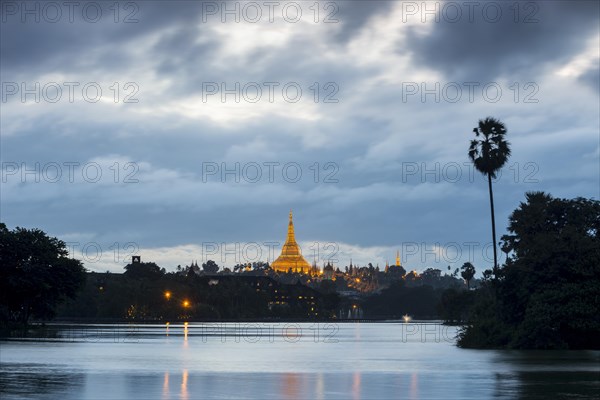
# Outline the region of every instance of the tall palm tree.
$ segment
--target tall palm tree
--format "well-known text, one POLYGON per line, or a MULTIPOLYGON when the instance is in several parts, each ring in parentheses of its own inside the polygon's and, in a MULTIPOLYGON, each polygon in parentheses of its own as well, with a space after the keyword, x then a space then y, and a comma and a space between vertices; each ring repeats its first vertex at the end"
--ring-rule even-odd
POLYGON ((466 281, 468 288, 469 291, 470 289, 470 282, 473 278, 476 272, 475 268, 472 263, 468 262, 465 262, 461 268, 462 272, 461 273, 461 277, 466 281))
POLYGON ((473 129, 477 139, 471 140, 468 154, 474 165, 477 170, 488 177, 488 184, 490 201, 493 243, 494 265, 493 273, 497 274, 497 251, 492 183, 492 179, 496 178, 496 174, 506 162, 511 154, 510 145, 505 139, 507 131, 505 125, 496 118, 488 117, 483 120, 479 120, 478 127, 473 129))

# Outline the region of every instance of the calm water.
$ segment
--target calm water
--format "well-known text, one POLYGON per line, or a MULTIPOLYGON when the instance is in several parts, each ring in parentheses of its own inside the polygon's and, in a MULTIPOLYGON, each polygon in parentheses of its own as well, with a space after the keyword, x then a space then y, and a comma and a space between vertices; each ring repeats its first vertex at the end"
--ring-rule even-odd
POLYGON ((305 399, 379 399, 390 398, 413 399, 516 399, 598 398, 600 391, 600 352, 481 351, 458 349, 454 344, 455 328, 435 324, 403 323, 345 323, 341 324, 218 324, 160 325, 89 325, 55 326, 44 341, 25 340, 0 342, 0 399, 180 399, 213 398, 305 399))

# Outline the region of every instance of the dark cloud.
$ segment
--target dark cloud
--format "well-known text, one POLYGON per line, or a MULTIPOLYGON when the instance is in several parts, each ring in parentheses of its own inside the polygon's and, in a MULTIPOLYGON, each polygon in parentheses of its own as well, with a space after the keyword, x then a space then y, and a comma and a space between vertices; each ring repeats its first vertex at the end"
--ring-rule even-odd
POLYGON ((89 55, 99 48, 106 48, 106 54, 98 68, 108 69, 132 64, 135 60, 133 52, 117 54, 122 47, 146 35, 158 32, 167 27, 180 25, 185 26, 195 25, 201 6, 196 2, 177 2, 147 1, 126 3, 135 5, 127 8, 124 3, 120 3, 119 12, 115 15, 115 3, 103 2, 79 2, 73 10, 72 20, 67 6, 61 7, 61 17, 55 22, 51 22, 54 17, 50 10, 45 11, 44 2, 3 2, 17 5, 16 14, 2 15, 5 20, 1 25, 2 55, 0 65, 5 75, 19 75, 24 67, 29 74, 40 74, 57 71, 66 71, 71 72, 94 69, 89 64, 89 55), (95 15, 97 5, 101 7, 100 16, 96 22, 95 15), (26 9, 38 11, 31 14, 23 13, 26 9), (94 7, 87 7, 88 3, 94 7))
MULTIPOLYGON (((1 31, 2 54, 0 65, 5 73, 18 73, 19 69, 26 66, 29 72, 42 72, 75 68, 85 60, 80 59, 88 54, 89 50, 101 45, 118 48, 139 38, 168 28, 173 30, 164 34, 155 48, 164 54, 187 61, 190 52, 200 59, 203 55, 202 47, 195 44, 198 38, 198 32, 206 32, 210 26, 221 23, 222 18, 235 19, 230 15, 222 15, 222 10, 234 7, 225 3, 238 3, 238 7, 244 7, 244 2, 231 0, 221 1, 142 1, 122 3, 116 15, 114 3, 88 1, 78 2, 71 14, 67 6, 60 7, 61 17, 57 18, 52 8, 46 9, 43 2, 2 2, 13 4, 3 8, 1 31), (208 12, 213 5, 217 6, 216 15, 208 12), (96 8, 101 7, 100 16, 96 22, 96 8), (29 14, 24 10, 38 10, 29 14)), ((371 16, 388 8, 390 1, 340 1, 334 2, 321 2, 321 20, 335 10, 335 17, 342 28, 339 34, 330 39, 344 41, 351 37, 353 32, 361 28, 371 16), (327 3, 333 3, 334 8, 325 7, 327 3)), ((302 3, 305 21, 313 19, 308 3, 302 3)), ((268 20, 268 8, 263 11, 263 20, 268 20)), ((276 11, 281 14, 284 1, 276 11)), ((251 24, 242 18, 240 23, 251 24)), ((162 65, 167 72, 169 65, 162 65)), ((122 58, 122 62, 134 60, 122 58)))
POLYGON ((342 29, 336 39, 345 42, 351 38, 354 32, 361 29, 373 16, 384 14, 391 9, 394 4, 394 1, 360 0, 349 0, 347 1, 336 1, 332 2, 337 8, 329 5, 325 12, 325 6, 331 2, 325 1, 321 1, 324 16, 332 13, 334 9, 338 10, 335 15, 331 17, 337 19, 342 25, 342 29))
MULTIPOLYGON (((542 74, 547 65, 559 65, 566 62, 585 49, 589 39, 594 34, 598 35, 599 23, 599 3, 595 1, 572 1, 502 2, 480 2, 473 15, 473 22, 469 22, 468 9, 464 7, 462 17, 456 22, 451 22, 456 18, 454 13, 444 17, 444 12, 442 7, 440 22, 432 23, 432 33, 425 35, 418 34, 416 29, 412 29, 407 42, 416 61, 429 67, 441 71, 449 80, 487 82, 503 77, 512 76, 519 76, 533 81, 542 74), (515 22, 515 4, 519 4, 519 13, 515 22), (487 3, 491 4, 485 18, 483 12, 487 3), (501 10, 501 17, 495 17, 496 6, 501 10)), ((462 4, 459 2, 449 2, 455 4, 462 4)))
MULTIPOLYGON (((588 155, 596 143, 580 132, 593 131, 597 110, 582 91, 582 105, 576 101, 580 84, 565 94, 554 88, 540 92, 540 105, 466 103, 404 102, 387 53, 368 52, 370 59, 348 59, 361 56, 352 40, 365 28, 378 37, 381 26, 373 26, 373 17, 387 13, 398 2, 337 1, 339 24, 328 30, 310 24, 284 27, 293 31, 285 45, 264 45, 250 37, 248 48, 223 56, 238 43, 228 42, 227 29, 212 30, 221 20, 201 21, 202 3, 141 1, 135 24, 116 24, 107 19, 97 23, 23 24, 15 20, 2 24, 1 64, 3 81, 54 73, 79 75, 84 79, 133 80, 139 76, 149 87, 140 86, 140 104, 19 104, 18 95, 2 106, 2 161, 19 163, 84 162, 119 157, 142 164, 139 185, 44 183, 40 185, 11 181, 2 188, 2 220, 10 226, 40 227, 55 235, 86 233, 106 243, 134 241, 146 248, 215 242, 284 240, 288 209, 296 210, 299 240, 339 241, 364 246, 389 246, 408 241, 423 243, 489 240, 487 191, 484 179, 468 180, 466 169, 458 183, 435 182, 436 164, 450 160, 464 167, 469 136, 476 120, 492 112, 507 121, 515 152, 510 162, 523 162, 536 161, 547 178, 560 173, 561 166, 577 161, 586 166, 598 160, 588 155), (282 107, 214 107, 222 119, 214 120, 206 113, 199 117, 184 107, 203 107, 192 102, 206 81, 227 82, 298 81, 305 90, 315 82, 335 81, 339 86, 339 104, 286 104, 282 107), (248 162, 300 162, 305 178, 299 183, 284 182, 279 174, 276 183, 203 185, 201 174, 202 162, 248 162), (418 168, 433 168, 434 176, 403 179, 402 168, 404 162, 417 163, 418 168), (322 183, 326 162, 338 164, 337 183, 322 183), (543 139, 526 143, 516 139, 544 133, 543 139), (321 165, 320 182, 313 181, 313 163, 321 165), (238 118, 243 112, 258 115, 248 119, 238 118), (303 111, 308 118, 296 118, 303 111)), ((422 37, 412 31, 408 41, 414 60, 458 80, 493 79, 502 76, 536 78, 551 64, 567 63, 584 48, 597 23, 594 5, 552 2, 540 4, 539 23, 530 25, 512 23, 434 24, 432 34, 422 37)), ((591 189, 577 191, 550 178, 536 185, 502 180, 496 187, 499 227, 527 189, 587 195, 591 189)), ((581 76, 582 82, 598 85, 597 65, 581 76)), ((596 176, 583 174, 578 180, 587 186, 596 176)), ((404 75, 419 67, 411 64, 404 68, 404 75)))

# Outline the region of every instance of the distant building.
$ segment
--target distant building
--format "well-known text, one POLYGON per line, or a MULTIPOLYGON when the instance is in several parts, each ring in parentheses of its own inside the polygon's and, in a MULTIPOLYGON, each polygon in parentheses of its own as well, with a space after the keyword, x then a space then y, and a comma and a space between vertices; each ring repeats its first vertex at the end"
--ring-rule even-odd
POLYGON ((332 280, 334 275, 334 270, 332 265, 328 262, 326 266, 324 268, 323 275, 323 279, 332 280))
POLYGON ((191 266, 190 264, 189 270, 197 275, 199 275, 201 270, 200 269, 199 265, 198 265, 197 261, 192 261, 191 266))

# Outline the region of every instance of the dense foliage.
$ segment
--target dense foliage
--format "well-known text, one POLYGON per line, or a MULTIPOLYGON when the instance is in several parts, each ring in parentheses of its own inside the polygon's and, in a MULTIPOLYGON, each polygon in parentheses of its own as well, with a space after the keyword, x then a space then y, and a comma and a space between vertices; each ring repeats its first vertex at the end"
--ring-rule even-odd
POLYGON ((442 289, 434 289, 432 286, 426 285, 415 286, 411 287, 407 286, 403 280, 399 280, 392 283, 389 287, 384 289, 379 293, 369 296, 364 303, 365 314, 372 318, 383 318, 398 319, 407 314, 414 318, 423 319, 436 318, 438 314, 437 310, 440 299, 442 293, 442 289))
POLYGON ((0 322, 16 322, 26 324, 30 318, 48 319, 54 315, 57 305, 66 299, 74 297, 85 279, 85 270, 79 261, 69 258, 66 244, 59 239, 47 236, 43 231, 36 229, 15 228, 14 230, 8 230, 5 224, 0 223, 0 274, 2 278, 0 282, 0 322))
POLYGON ((510 215, 509 234, 502 237, 504 251, 509 255, 506 264, 487 280, 478 292, 472 309, 469 323, 459 337, 459 346, 489 348, 498 347, 548 349, 557 348, 599 349, 600 342, 600 202, 581 198, 573 199, 558 199, 544 193, 527 193, 526 200, 510 215))

